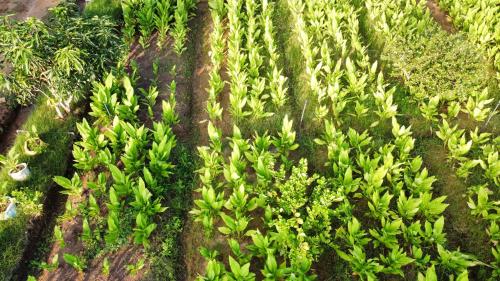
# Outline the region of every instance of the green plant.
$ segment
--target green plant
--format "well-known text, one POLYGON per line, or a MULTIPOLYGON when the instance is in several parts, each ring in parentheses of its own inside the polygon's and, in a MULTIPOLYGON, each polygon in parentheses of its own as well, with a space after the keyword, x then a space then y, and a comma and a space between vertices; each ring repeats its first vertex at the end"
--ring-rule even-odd
POLYGON ((174 14, 174 19, 175 21, 173 29, 171 31, 171 35, 174 39, 174 49, 176 53, 180 55, 186 50, 185 43, 185 39, 187 35, 187 25, 189 9, 188 4, 193 0, 177 0, 177 3, 174 14))
POLYGON ((225 278, 228 280, 234 281, 239 280, 246 281, 255 280, 255 274, 251 272, 250 271, 250 263, 247 263, 243 265, 241 265, 235 260, 230 255, 229 258, 229 263, 231 271, 226 273, 225 278))
POLYGON ((139 178, 138 184, 133 186, 134 201, 129 204, 138 212, 145 215, 144 219, 152 216, 158 213, 164 212, 166 209, 166 207, 162 207, 159 198, 153 200, 151 199, 153 195, 145 186, 144 180, 141 178, 139 178))
POLYGON ((454 24, 463 29, 471 40, 477 44, 481 49, 485 50, 488 57, 492 60, 494 65, 497 70, 500 70, 500 61, 496 47, 499 41, 498 37, 494 35, 496 31, 495 27, 498 22, 498 17, 495 16, 498 7, 496 5, 494 1, 478 1, 470 2, 459 0, 455 1, 445 0, 440 0, 439 4, 451 14, 454 24))
POLYGON ((114 29, 114 23, 108 19, 96 17, 83 18, 79 15, 77 6, 70 2, 63 2, 50 12, 51 20, 46 23, 31 18, 25 21, 17 21, 9 17, 2 17, 0 29, 3 35, 0 39, 0 52, 4 58, 1 63, 11 65, 13 71, 3 77, 3 87, 9 97, 17 103, 25 105, 33 102, 37 96, 46 95, 50 104, 58 113, 58 117, 63 118, 63 111, 69 113, 71 104, 84 96, 90 88, 95 77, 99 77, 115 59, 119 55, 120 41, 114 29))
POLYGON ((109 276, 110 272, 110 264, 108 258, 106 257, 103 261, 102 267, 102 271, 101 271, 104 276, 109 276))
POLYGON ((149 169, 155 176, 167 178, 171 174, 174 167, 170 160, 171 152, 176 145, 176 141, 175 137, 169 127, 165 126, 161 123, 154 123, 155 130, 154 133, 156 137, 148 154, 149 161, 149 169))
POLYGON ((195 200, 194 203, 200 209, 195 209, 189 212, 195 216, 195 221, 201 222, 203 224, 206 234, 210 234, 212 232, 214 224, 214 218, 220 214, 221 210, 225 203, 224 198, 224 193, 216 193, 212 187, 206 187, 204 186, 201 191, 202 195, 202 199, 195 200))
POLYGON ((59 267, 59 258, 58 254, 57 254, 53 256, 50 262, 51 263, 43 262, 39 263, 38 267, 42 270, 46 270, 50 272, 51 272, 55 270, 59 267))
POLYGON ((343 252, 337 249, 337 252, 341 258, 349 262, 352 266, 355 273, 359 275, 362 280, 376 280, 376 274, 385 268, 377 262, 377 259, 367 259, 363 248, 355 245, 352 250, 349 250, 349 254, 343 252))
POLYGON ((139 42, 143 48, 148 48, 149 44, 150 37, 154 29, 155 25, 154 13, 155 9, 155 4, 153 0, 143 0, 139 2, 143 5, 136 11, 137 21, 139 29, 141 35, 139 39, 139 42))
POLYGON ((448 251, 442 246, 438 244, 437 248, 439 255, 439 260, 440 264, 449 270, 453 272, 466 272, 467 268, 481 264, 482 263, 478 261, 470 255, 465 254, 458 251, 448 251))
POLYGON ((170 23, 173 17, 172 13, 172 9, 173 9, 171 0, 162 0, 157 2, 155 9, 155 13, 154 18, 156 28, 158 32, 157 48, 162 49, 166 39, 168 33, 170 28, 170 23))
MULTIPOLYGON (((393 67, 389 71, 394 78, 404 77, 404 83, 415 97, 420 100, 429 97, 434 100, 437 95, 441 101, 465 101, 470 93, 481 90, 490 83, 488 75, 487 64, 479 51, 460 34, 450 35, 443 31, 423 33, 423 36, 407 37, 397 35, 388 42, 383 51, 382 56, 383 60, 390 62, 393 67), (403 49, 399 46, 409 46, 403 49)), ((432 118, 434 112, 431 107, 429 112, 425 114, 426 118, 432 118)))
POLYGON ((61 176, 58 176, 54 177, 54 182, 55 182, 60 186, 64 188, 64 189, 61 193, 69 195, 73 195, 77 196, 81 194, 83 190, 83 185, 79 175, 75 172, 71 180, 61 176))
POLYGON ((168 101, 164 100, 162 102, 162 114, 163 120, 167 125, 171 126, 178 123, 179 121, 178 116, 175 110, 176 104, 175 98, 176 90, 176 82, 172 81, 170 85, 170 94, 169 99, 168 101))
POLYGON ((127 265, 127 269, 129 273, 129 275, 133 276, 137 275, 137 274, 145 265, 145 260, 144 258, 140 258, 135 264, 131 264, 127 265))
POLYGON ((138 244, 142 244, 147 249, 150 245, 149 238, 152 232, 156 229, 157 225, 154 223, 150 223, 149 220, 148 216, 142 213, 139 213, 136 217, 136 226, 134 229, 134 243, 138 244))
POLYGON ((73 255, 71 254, 65 253, 63 256, 64 261, 74 268, 76 270, 79 272, 83 272, 84 269, 85 271, 86 265, 84 259, 78 256, 73 255))
POLYGON ((154 117, 153 107, 155 106, 157 97, 159 93, 156 87, 154 86, 150 86, 147 90, 141 89, 140 90, 141 93, 144 97, 144 103, 147 107, 148 115, 152 120, 154 117))
POLYGON ((10 153, 6 156, 0 154, 0 164, 2 164, 5 169, 10 170, 8 171, 15 170, 19 163, 19 154, 15 153, 11 152, 13 153, 10 153))
POLYGON ((264 280, 268 281, 273 280, 278 280, 285 277, 287 273, 287 269, 285 263, 278 264, 273 254, 268 254, 265 265, 264 269, 261 271, 264 277, 264 280))

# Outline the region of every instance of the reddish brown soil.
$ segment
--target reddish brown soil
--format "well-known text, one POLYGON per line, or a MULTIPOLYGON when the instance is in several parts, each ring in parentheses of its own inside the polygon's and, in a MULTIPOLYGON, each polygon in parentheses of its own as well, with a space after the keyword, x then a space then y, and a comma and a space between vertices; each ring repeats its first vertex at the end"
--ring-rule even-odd
POLYGON ((197 35, 194 43, 194 47, 196 55, 192 84, 193 92, 193 107, 192 118, 194 127, 199 137, 197 144, 200 145, 208 145, 207 125, 208 115, 206 111, 206 103, 208 99, 208 94, 206 89, 209 87, 208 80, 209 80, 210 62, 208 54, 208 50, 210 49, 210 42, 209 38, 212 30, 212 23, 209 11, 206 3, 200 3, 197 11, 197 15, 194 21, 198 23, 195 30, 197 35))
POLYGON ((455 33, 456 31, 451 20, 451 19, 447 13, 441 9, 439 5, 437 4, 435 0, 427 0, 427 6, 429 9, 433 18, 435 19, 437 23, 441 26, 443 30, 447 31, 449 33, 455 33))
POLYGON ((174 51, 170 44, 174 43, 170 39, 162 50, 157 50, 155 37, 153 39, 149 48, 145 50, 134 45, 133 49, 137 51, 130 56, 130 60, 136 61, 139 67, 139 72, 141 77, 138 83, 139 87, 147 89, 151 84, 153 78, 153 64, 156 59, 159 65, 158 84, 159 95, 154 110, 156 120, 160 120, 162 113, 162 100, 168 101, 170 96, 170 85, 174 80, 176 83, 176 91, 175 95, 176 103, 176 111, 179 117, 179 124, 173 129, 179 139, 188 139, 190 134, 191 122, 190 118, 191 112, 191 88, 189 66, 186 62, 188 58, 186 53, 179 57, 174 51), (175 71, 171 70, 175 65, 175 71))
POLYGON ((14 14, 14 17, 18 19, 23 19, 27 17, 32 17, 43 18, 47 14, 47 10, 52 7, 56 6, 60 1, 58 0, 0 0, 0 14, 14 14))

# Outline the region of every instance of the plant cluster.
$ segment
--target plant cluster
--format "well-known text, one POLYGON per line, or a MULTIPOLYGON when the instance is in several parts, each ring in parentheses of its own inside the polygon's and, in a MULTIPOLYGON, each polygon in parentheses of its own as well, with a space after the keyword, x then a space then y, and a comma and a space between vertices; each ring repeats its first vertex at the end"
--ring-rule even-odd
MULTIPOLYGON (((420 272, 419 278, 432 278, 438 271, 453 278, 466 279, 468 268, 480 264, 472 255, 447 249, 443 212, 446 208, 445 197, 433 197, 433 184, 436 180, 422 165, 422 158, 411 155, 415 145, 411 129, 399 123, 397 117, 398 109, 393 100, 394 88, 389 87, 378 67, 369 56, 359 31, 359 14, 350 1, 289 0, 288 4, 296 36, 305 64, 304 71, 309 90, 304 97, 312 103, 312 118, 322 125, 318 129, 320 135, 315 141, 317 148, 327 155, 327 171, 324 176, 309 172, 307 160, 293 161, 290 156, 298 147, 292 121, 286 115, 277 134, 257 133, 247 139, 236 125, 227 140, 214 122, 208 122, 209 145, 197 148, 203 163, 200 170, 201 198, 195 201, 196 206, 192 213, 197 221, 202 224, 207 235, 224 235, 231 254, 224 256, 214 249, 202 248, 200 254, 207 259, 206 273, 198 280, 255 280, 258 271, 268 280, 315 280, 311 266, 325 250, 333 250, 351 266, 353 272, 363 280, 374 280, 383 275, 397 275, 404 277, 409 266, 420 272), (350 116, 370 120, 376 118, 369 126, 375 129, 390 122, 391 139, 378 146, 368 131, 360 133, 350 127, 345 134, 341 126, 346 126, 350 116)), ((242 67, 247 61, 249 71, 252 65, 251 56, 242 56, 243 44, 253 43, 254 35, 248 34, 243 42, 244 26, 251 28, 255 13, 252 4, 229 0, 227 7, 229 29, 228 44, 228 67, 231 79, 231 112, 236 121, 251 121, 255 113, 243 109, 250 97, 245 81, 251 81, 251 71, 246 75, 242 67)), ((214 22, 218 25, 218 17, 225 10, 213 0, 211 6, 214 22)), ((217 59, 218 45, 212 42, 212 56, 217 59)), ((220 28, 215 27, 213 38, 220 38, 220 28)), ((217 108, 209 103, 207 108, 217 108)), ((211 87, 209 93, 218 87, 211 87)))
MULTIPOLYGON (((84 271, 87 260, 97 254, 111 251, 123 244, 132 241, 148 250, 151 245, 151 236, 158 226, 157 222, 160 214, 166 211, 165 200, 171 188, 179 188, 172 175, 176 169, 172 159, 172 153, 177 141, 171 127, 178 121, 175 111, 175 92, 171 92, 171 99, 163 102, 163 117, 159 120, 152 119, 152 128, 144 127, 139 119, 140 102, 134 87, 135 77, 131 77, 117 70, 115 74, 110 73, 102 83, 95 83, 93 92, 90 115, 93 119, 92 124, 85 119, 76 125, 81 140, 74 144, 73 154, 77 170, 71 179, 59 176, 54 178, 55 182, 63 188, 62 192, 70 196, 66 209, 65 219, 70 219, 80 213, 82 224, 81 239, 85 247, 84 256, 77 253, 65 253, 64 260, 79 271, 84 271)), ((132 273, 136 272, 144 266, 144 261, 131 266, 127 269, 132 273)), ((64 240, 60 234, 59 244, 63 246, 64 240)))
POLYGON ((287 160, 287 155, 298 147, 295 141, 295 133, 292 128, 292 122, 285 116, 280 134, 274 137, 267 134, 257 135, 250 139, 243 138, 240 129, 234 125, 233 133, 226 144, 221 142, 222 136, 219 129, 209 122, 210 145, 197 148, 204 164, 199 171, 201 184, 201 198, 195 201, 196 208, 190 212, 203 226, 208 237, 216 231, 224 236, 232 254, 223 257, 215 250, 207 248, 200 249, 201 255, 207 259, 206 273, 198 280, 214 280, 227 278, 231 280, 255 280, 255 274, 249 270, 250 266, 258 264, 263 267, 255 269, 261 272, 267 281, 291 278, 295 280, 314 280, 311 270, 312 261, 316 259, 330 236, 330 221, 332 217, 329 208, 333 203, 343 199, 329 189, 330 185, 326 179, 316 174, 309 176, 307 160, 301 159, 297 165, 287 160), (231 148, 230 157, 226 160, 222 154, 225 145, 231 148), (263 213, 264 224, 255 226, 259 213, 263 213), (228 260, 229 268, 222 262, 228 260))
POLYGON ((121 44, 115 30, 115 23, 109 19, 96 17, 88 18, 80 16, 76 4, 66 1, 51 10, 47 23, 34 18, 29 18, 24 21, 17 21, 8 16, 0 16, 0 68, 9 71, 0 73, 0 86, 3 93, 17 104, 25 105, 33 103, 37 96, 45 95, 61 117, 64 112, 70 113, 72 104, 83 98, 90 89, 94 80, 98 77, 116 60, 121 44))
POLYGON ((304 71, 307 88, 301 95, 299 102, 309 109, 305 114, 307 119, 315 121, 313 127, 320 128, 325 120, 331 115, 338 126, 350 121, 345 116, 354 116, 358 121, 365 120, 371 120, 369 126, 373 127, 386 122, 396 115, 397 109, 393 96, 395 89, 388 87, 376 61, 372 62, 361 39, 359 17, 355 6, 344 3, 330 4, 323 1, 312 1, 290 0, 288 5, 293 21, 294 33, 305 63, 304 71))
MULTIPOLYGON (((419 111, 430 125, 431 131, 437 127, 435 134, 448 150, 448 160, 455 169, 457 176, 469 184, 468 195, 468 203, 472 214, 485 219, 488 234, 492 247, 492 258, 490 264, 492 269, 491 280, 497 279, 499 275, 499 251, 497 243, 498 201, 495 190, 498 185, 500 172, 499 149, 499 138, 485 130, 485 126, 476 126, 481 123, 487 123, 496 110, 490 107, 498 90, 494 83, 488 83, 491 77, 488 71, 488 63, 481 59, 481 53, 458 35, 446 36, 444 32, 437 29, 436 24, 429 21, 429 11, 418 3, 402 1, 370 1, 366 4, 371 23, 377 27, 377 32, 388 39, 385 59, 392 62, 396 72, 395 76, 402 78, 413 98, 419 105, 419 111), (459 115, 462 111, 467 118, 476 122, 474 129, 460 129, 459 115), (410 45, 404 50, 396 44, 410 45), (424 78, 424 72, 426 76, 432 75, 434 79, 424 78), (408 28, 399 28, 404 24, 408 28), (456 50, 456 46, 464 46, 456 50)), ((461 1, 447 1, 454 3, 455 15, 468 7, 461 1)), ((481 23, 481 32, 488 33, 487 22, 481 23)), ((473 19, 472 15, 481 12, 479 8, 470 10, 469 18, 473 19)), ((478 5, 492 12, 485 2, 478 1, 478 5)))
POLYGON ((464 30, 472 41, 485 51, 488 57, 492 60, 497 71, 497 79, 500 79, 500 37, 498 34, 498 27, 500 23, 500 9, 498 1, 494 0, 481 0, 475 1, 453 0, 438 0, 439 4, 449 12, 454 24, 464 30))
MULTIPOLYGON (((225 47, 221 37, 222 28, 221 23, 222 19, 225 15, 228 19, 227 58, 227 69, 230 79, 229 83, 230 93, 229 100, 230 106, 229 111, 236 122, 243 120, 250 115, 256 121, 273 115, 286 105, 287 97, 286 77, 282 74, 282 70, 279 64, 279 56, 275 42, 272 18, 275 3, 271 1, 263 1, 259 3, 254 1, 230 0, 224 9, 223 1, 214 0, 210 3, 214 25, 214 31, 211 38, 213 71, 216 72, 222 58, 220 55, 225 47)), ((222 90, 223 84, 217 75, 211 75, 211 86, 209 93, 214 89, 216 94, 222 90)), ((209 111, 209 116, 220 117, 220 109, 213 106, 215 95, 211 95, 209 111)))
MULTIPOLYGON (((313 118, 324 121, 322 136, 316 139, 317 144, 326 146, 328 153, 327 167, 332 167, 333 176, 339 183, 337 188, 345 191, 340 194, 345 200, 334 212, 346 227, 338 227, 332 246, 363 280, 372 280, 383 274, 403 275, 405 266, 412 264, 422 273, 436 264, 439 271, 456 277, 464 275, 468 267, 480 264, 472 256, 456 251, 447 250, 443 229, 444 219, 441 215, 446 208, 445 197, 434 198, 432 194, 432 184, 435 180, 422 165, 422 159, 411 155, 415 142, 410 127, 400 125, 398 118, 398 107, 394 102, 393 95, 395 91, 384 79, 376 60, 370 57, 359 30, 360 23, 367 20, 359 15, 368 15, 367 19, 382 19, 388 21, 368 21, 369 26, 377 30, 394 34, 399 30, 427 30, 425 24, 432 22, 425 9, 420 9, 425 2, 405 1, 367 1, 363 3, 334 2, 289 0, 288 4, 295 26, 295 30, 306 65, 304 70, 312 96, 319 95, 314 107, 313 118), (370 130, 376 133, 387 127, 385 120, 391 121, 390 127, 391 137, 378 145, 372 141, 369 131, 359 133, 351 128, 345 129, 348 115, 355 115, 358 119, 379 120, 371 123, 370 130), (366 215, 355 211, 362 202, 367 202, 369 211, 366 215), (449 259, 460 261, 461 266, 450 264, 449 259), (390 29, 389 21, 395 21, 394 30, 390 29), (363 225, 377 227, 363 230, 363 225)), ((428 109, 436 107, 438 100, 434 99, 428 109)))
POLYGON ((139 33, 139 44, 144 48, 149 46, 153 33, 157 31, 157 46, 159 49, 163 48, 166 42, 169 33, 174 40, 174 49, 178 54, 182 54, 185 50, 185 43, 187 36, 188 29, 187 25, 188 21, 192 16, 192 12, 196 5, 196 0, 127 0, 122 2, 122 8, 125 25, 123 32, 124 32, 125 40, 131 44, 135 36, 139 33))

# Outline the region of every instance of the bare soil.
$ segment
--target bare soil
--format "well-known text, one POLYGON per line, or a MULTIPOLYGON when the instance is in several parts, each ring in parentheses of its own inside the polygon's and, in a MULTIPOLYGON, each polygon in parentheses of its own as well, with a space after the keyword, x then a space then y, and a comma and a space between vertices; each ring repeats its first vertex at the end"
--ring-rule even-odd
POLYGON ((0 14, 13 14, 15 19, 24 19, 28 17, 32 17, 43 18, 47 13, 48 9, 57 5, 61 1, 57 0, 0 0, 0 14))
POLYGON ((208 115, 206 111, 206 103, 208 99, 208 93, 206 89, 209 87, 208 80, 209 80, 210 62, 208 51, 210 48, 210 41, 209 39, 213 26, 208 8, 208 4, 205 2, 200 2, 197 11, 197 15, 193 21, 197 23, 197 26, 194 26, 192 32, 196 35, 192 36, 197 39, 193 43, 196 55, 195 62, 195 67, 192 80, 193 100, 193 107, 192 114, 193 128, 195 128, 198 135, 197 145, 207 145, 208 143, 207 125, 208 115))
POLYGON ((435 20, 442 28, 444 30, 448 32, 449 33, 454 33, 457 31, 454 27, 451 19, 447 12, 443 11, 440 7, 436 2, 435 0, 427 0, 426 4, 430 11, 432 16, 435 20))

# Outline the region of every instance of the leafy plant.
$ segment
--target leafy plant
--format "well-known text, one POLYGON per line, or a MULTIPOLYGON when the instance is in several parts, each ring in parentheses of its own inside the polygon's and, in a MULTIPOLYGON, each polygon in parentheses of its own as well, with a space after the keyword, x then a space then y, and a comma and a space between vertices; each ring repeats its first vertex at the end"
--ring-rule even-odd
POLYGON ((155 9, 155 5, 153 0, 141 0, 141 7, 137 10, 135 14, 137 17, 137 21, 139 29, 141 35, 139 39, 139 42, 143 48, 148 48, 149 44, 150 37, 154 29, 155 25, 155 20, 154 15, 155 9))
POLYGON ((59 258, 58 254, 57 254, 53 256, 50 262, 51 263, 43 262, 39 263, 39 265, 38 265, 41 270, 46 270, 50 272, 52 272, 58 268, 59 266, 59 258))
POLYGON ((172 0, 161 0, 156 3, 155 10, 154 19, 156 28, 158 31, 158 35, 157 46, 159 49, 163 48, 163 44, 165 43, 167 34, 168 34, 170 27, 170 23, 173 17, 172 12, 172 0))
POLYGON ((54 177, 54 182, 55 182, 60 186, 64 188, 64 190, 60 192, 68 195, 72 195, 77 196, 81 194, 83 190, 83 184, 81 180, 79 175, 75 172, 71 180, 61 176, 58 176, 54 177))
POLYGON ((129 275, 134 276, 138 273, 144 268, 145 264, 145 260, 144 258, 140 258, 135 264, 131 264, 127 265, 127 269, 129 273, 129 275))
POLYGON ((226 274, 225 277, 228 281, 229 280, 235 281, 238 280, 246 281, 255 280, 255 274, 251 272, 250 271, 250 263, 247 263, 243 265, 241 265, 235 260, 230 255, 229 257, 229 263, 231 271, 226 274))
POLYGON ((152 232, 156 229, 157 225, 154 223, 150 223, 148 218, 147 215, 143 214, 144 213, 139 213, 136 217, 136 226, 134 229, 134 243, 137 244, 142 244, 147 249, 150 245, 149 238, 152 232))
POLYGON ((212 187, 206 187, 204 186, 201 191, 202 195, 202 199, 195 200, 194 203, 200 209, 195 209, 189 212, 195 216, 195 221, 201 222, 203 224, 206 234, 212 233, 214 222, 214 218, 220 214, 221 210, 225 203, 224 198, 224 193, 216 193, 212 187))
POLYGON ((108 67, 119 55, 120 41, 115 29, 115 23, 108 18, 92 17, 83 17, 79 14, 77 6, 71 2, 65 2, 50 10, 50 21, 44 22, 31 18, 24 21, 18 21, 5 16, 0 19, 0 28, 2 35, 0 39, 0 52, 3 58, 0 64, 12 66, 12 71, 2 77, 2 88, 15 103, 26 105, 32 103, 37 96, 45 95, 60 117, 64 117, 62 112, 70 112, 70 106, 84 96, 90 89, 95 78, 101 76, 108 67))
POLYGON ((188 9, 189 9, 188 4, 193 0, 177 0, 177 3, 174 14, 175 24, 174 22, 174 27, 171 31, 171 35, 174 39, 174 49, 177 54, 181 54, 187 49, 184 45, 187 34, 188 9))
POLYGON ((110 266, 108 258, 106 258, 108 257, 104 258, 102 267, 102 271, 101 271, 104 276, 109 276, 110 272, 110 266))
POLYGON ((85 271, 86 265, 84 259, 78 256, 73 255, 71 254, 65 253, 63 256, 64 261, 74 268, 76 270, 79 272, 83 272, 84 269, 85 271))

